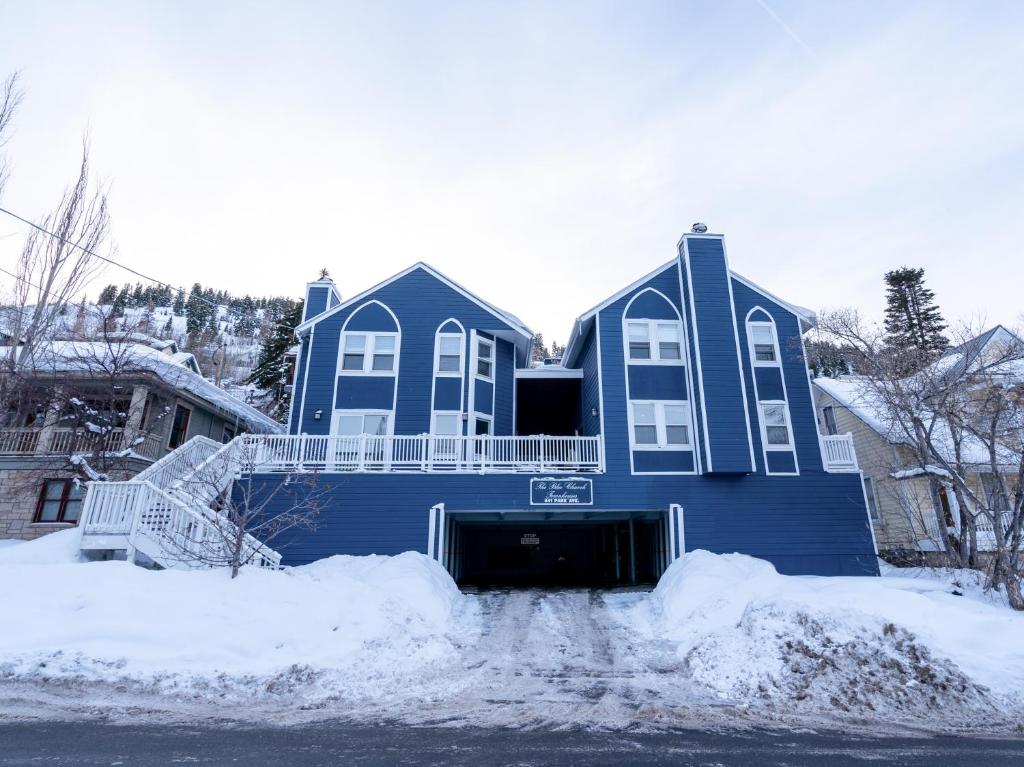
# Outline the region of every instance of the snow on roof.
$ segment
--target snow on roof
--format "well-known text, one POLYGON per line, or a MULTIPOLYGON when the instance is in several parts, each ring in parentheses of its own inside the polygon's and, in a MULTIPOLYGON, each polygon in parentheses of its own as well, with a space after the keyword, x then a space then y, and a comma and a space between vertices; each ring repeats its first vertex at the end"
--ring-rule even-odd
MULTIPOLYGON (((813 378, 814 385, 862 421, 870 428, 891 443, 910 445, 911 441, 903 425, 893 416, 879 393, 873 389, 867 379, 861 376, 850 375, 837 378, 813 378)), ((931 441, 940 452, 943 459, 951 463, 955 462, 953 434, 944 418, 924 413, 925 424, 934 424, 931 441)), ((986 465, 989 461, 988 449, 982 441, 965 434, 960 441, 962 460, 967 465, 986 465)), ((1001 457, 1001 462, 1006 465, 1015 465, 1016 457, 1007 449, 1001 457)))
POLYGON ((282 425, 249 405, 238 400, 188 367, 183 359, 176 360, 184 355, 192 359, 192 354, 182 353, 172 356, 144 344, 123 344, 112 346, 106 342, 90 341, 57 341, 36 350, 36 368, 57 373, 87 373, 95 367, 117 364, 125 371, 140 371, 152 373, 170 387, 188 392, 216 408, 237 418, 253 430, 262 433, 280 433, 285 429, 282 425))

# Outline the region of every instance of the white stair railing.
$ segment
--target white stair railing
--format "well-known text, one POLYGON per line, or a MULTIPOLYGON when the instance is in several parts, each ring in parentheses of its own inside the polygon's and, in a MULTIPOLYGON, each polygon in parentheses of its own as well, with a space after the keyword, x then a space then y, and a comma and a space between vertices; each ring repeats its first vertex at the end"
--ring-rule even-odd
POLYGON ((170 488, 187 476, 205 461, 222 449, 224 445, 202 436, 197 436, 158 460, 134 477, 134 481, 147 481, 159 488, 170 488))
POLYGON ((828 435, 821 438, 822 448, 825 470, 829 472, 854 472, 859 470, 852 434, 846 434, 828 435))

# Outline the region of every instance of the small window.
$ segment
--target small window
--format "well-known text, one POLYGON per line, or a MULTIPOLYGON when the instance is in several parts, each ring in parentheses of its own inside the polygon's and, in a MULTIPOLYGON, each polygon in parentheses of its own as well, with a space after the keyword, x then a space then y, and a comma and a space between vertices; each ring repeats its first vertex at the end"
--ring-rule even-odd
POLYGON ((649 324, 645 323, 628 323, 629 345, 629 358, 632 360, 650 360, 652 357, 651 351, 650 334, 649 324))
POLYGON ((459 373, 462 369, 462 336, 441 334, 438 341, 438 349, 437 372, 442 373, 459 373))
POLYGON ((173 450, 183 444, 187 436, 191 413, 190 409, 178 404, 175 409, 168 446, 173 450))
POLYGON ((364 363, 367 338, 365 335, 353 335, 345 335, 345 342, 342 369, 353 371, 362 371, 364 367, 364 363))
POLYGON ((786 448, 791 447, 790 434, 786 405, 782 403, 762 403, 761 407, 767 447, 772 448, 786 448))
POLYGON ((34 521, 38 523, 62 523, 77 524, 80 518, 83 494, 83 489, 81 484, 71 479, 53 479, 44 480, 34 521))
POLYGON ((824 407, 822 411, 826 433, 829 435, 836 435, 838 431, 837 425, 835 417, 834 407, 830 405, 824 407))
POLYGON ((686 406, 676 405, 664 405, 665 419, 666 441, 667 445, 682 446, 689 445, 689 414, 686 406))
POLYGON ((656 413, 656 406, 651 403, 633 403, 634 441, 636 445, 658 445, 658 439, 656 413))
POLYGON ((450 413, 439 413, 434 415, 433 434, 437 435, 450 436, 460 435, 461 430, 460 426, 461 422, 460 414, 450 413))
POLYGON ((394 371, 395 349, 396 340, 395 336, 376 336, 374 339, 374 348, 372 362, 372 371, 394 371))
POLYGON ((870 518, 875 522, 880 520, 872 478, 865 477, 863 481, 865 494, 870 518))
POLYGON ((491 435, 492 423, 489 419, 479 418, 475 418, 474 434, 478 436, 491 435))
POLYGON ((681 360, 680 328, 678 324, 673 323, 671 324, 659 324, 657 328, 658 347, 659 359, 664 360, 681 360))
POLYGON ((222 442, 226 444, 230 442, 235 438, 236 434, 235 429, 230 426, 224 426, 222 434, 222 442))
POLYGON ((364 434, 382 436, 387 434, 389 416, 385 414, 370 414, 353 413, 349 414, 342 414, 337 417, 337 433, 342 436, 354 436, 364 434))
POLYGON ((773 364, 778 362, 776 351, 774 331, 772 326, 768 324, 753 324, 751 327, 751 337, 753 342, 755 363, 769 363, 773 364))
POLYGON ((477 374, 487 378, 492 378, 493 372, 493 343, 486 340, 478 339, 477 354, 477 374))

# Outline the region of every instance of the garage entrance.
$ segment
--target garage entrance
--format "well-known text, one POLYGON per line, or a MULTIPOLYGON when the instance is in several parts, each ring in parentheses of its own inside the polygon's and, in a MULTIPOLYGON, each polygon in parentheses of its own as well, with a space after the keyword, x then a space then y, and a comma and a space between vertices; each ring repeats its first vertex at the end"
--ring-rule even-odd
POLYGON ((585 586, 608 587, 619 585, 648 584, 655 583, 667 564, 668 537, 665 512, 607 512, 538 514, 534 513, 458 513, 449 515, 446 536, 450 548, 446 563, 459 585, 496 586, 585 586))

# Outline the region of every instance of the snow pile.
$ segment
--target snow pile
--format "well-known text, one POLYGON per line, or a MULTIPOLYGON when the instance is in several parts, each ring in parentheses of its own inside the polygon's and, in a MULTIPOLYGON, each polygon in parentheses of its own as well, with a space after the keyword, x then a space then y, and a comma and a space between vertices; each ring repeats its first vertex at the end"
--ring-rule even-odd
POLYGON ((921 718, 964 710, 976 718, 998 709, 1001 703, 1020 707, 1024 680, 1024 615, 966 596, 957 596, 947 582, 928 578, 882 577, 878 578, 782 576, 767 562, 739 554, 717 555, 695 550, 671 565, 648 600, 635 608, 648 614, 634 616, 638 624, 649 624, 653 632, 675 642, 690 677, 723 698, 785 710, 827 710, 921 718))
POLYGON ((455 657, 451 637, 457 624, 472 623, 473 613, 462 609, 464 598, 441 566, 421 554, 407 553, 392 557, 334 557, 309 566, 282 571, 245 570, 235 581, 224 571, 149 571, 121 561, 77 563, 76 531, 65 531, 0 552, 0 581, 20 586, 0 591, 0 616, 17 631, 0 631, 0 679, 21 681, 145 683, 159 690, 238 698, 260 692, 374 698, 401 690, 408 680, 455 657))

